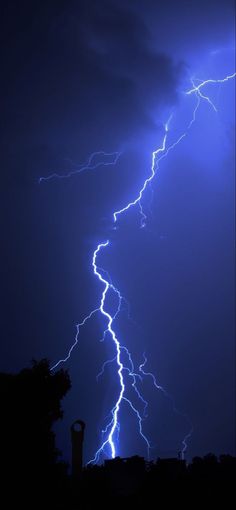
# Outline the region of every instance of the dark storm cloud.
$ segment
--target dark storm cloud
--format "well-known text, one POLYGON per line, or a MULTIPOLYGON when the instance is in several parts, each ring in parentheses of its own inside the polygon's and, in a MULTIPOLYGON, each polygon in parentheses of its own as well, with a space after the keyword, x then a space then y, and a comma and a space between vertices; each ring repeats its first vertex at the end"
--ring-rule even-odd
MULTIPOLYGON (((4 104, 2 122, 4 148, 6 152, 7 166, 11 169, 12 152, 16 159, 24 153, 26 158, 25 169, 30 166, 31 160, 33 174, 39 170, 33 169, 35 165, 28 150, 29 145, 41 153, 40 161, 48 153, 54 154, 55 159, 54 166, 62 164, 59 157, 71 157, 78 161, 84 158, 87 152, 106 145, 114 150, 131 139, 140 137, 145 129, 154 127, 157 114, 164 107, 176 101, 176 89, 183 70, 183 65, 176 65, 168 55, 157 54, 151 49, 148 29, 141 16, 125 7, 120 7, 113 2, 60 2, 55 4, 55 8, 35 3, 33 10, 31 2, 20 5, 9 3, 2 18, 3 30, 3 47, 8 55, 3 64, 3 94, 4 104)), ((45 159, 45 171, 52 163, 51 159, 45 159)))
POLYGON ((162 54, 155 53, 151 47, 151 39, 147 26, 143 21, 140 15, 130 10, 116 6, 110 9, 110 4, 106 2, 106 9, 102 10, 100 8, 94 13, 90 20, 87 36, 88 45, 93 47, 100 66, 116 79, 121 77, 129 83, 136 102, 136 108, 142 110, 147 114, 153 106, 157 112, 158 106, 173 103, 176 99, 176 87, 184 68, 183 64, 176 65, 169 56, 162 54))

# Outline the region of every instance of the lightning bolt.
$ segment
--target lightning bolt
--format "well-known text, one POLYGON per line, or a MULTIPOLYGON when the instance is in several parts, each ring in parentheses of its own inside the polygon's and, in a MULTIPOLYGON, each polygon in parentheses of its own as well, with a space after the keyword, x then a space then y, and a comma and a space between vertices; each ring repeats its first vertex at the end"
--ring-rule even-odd
MULTIPOLYGON (((147 359, 145 353, 143 363, 141 363, 136 372, 131 355, 127 348, 121 344, 114 330, 114 322, 121 310, 121 304, 124 299, 119 291, 113 284, 108 273, 97 265, 97 258, 103 250, 109 248, 111 242, 107 240, 98 244, 93 254, 92 265, 94 275, 99 281, 103 288, 99 305, 85 317, 81 323, 77 324, 75 339, 66 356, 53 365, 50 369, 54 370, 59 364, 67 362, 78 342, 80 330, 95 314, 99 313, 105 318, 107 325, 104 331, 102 341, 108 334, 114 346, 115 354, 112 359, 105 361, 100 372, 97 376, 97 380, 103 373, 108 364, 115 363, 117 367, 117 377, 119 388, 118 397, 110 413, 111 418, 102 433, 105 438, 94 457, 88 463, 97 463, 102 454, 115 459, 117 452, 117 445, 120 431, 119 412, 122 404, 126 403, 137 418, 138 426, 140 435, 146 445, 148 457, 151 446, 150 442, 143 431, 143 419, 147 417, 147 409, 148 403, 142 395, 138 387, 144 377, 150 378, 155 388, 163 393, 172 403, 174 411, 189 421, 190 429, 182 441, 182 457, 184 457, 193 429, 191 422, 185 414, 179 412, 174 403, 173 399, 163 387, 159 385, 153 373, 145 370, 147 359), (143 411, 142 415, 127 394, 128 380, 132 381, 131 386, 143 405, 143 411), (118 302, 116 311, 113 316, 106 310, 106 303, 109 291, 116 295, 118 302)), ((217 112, 216 108, 209 96, 203 93, 204 87, 211 84, 221 84, 227 82, 235 77, 236 72, 221 79, 212 79, 204 80, 191 79, 192 88, 185 92, 186 96, 194 96, 196 101, 193 109, 192 116, 185 130, 171 145, 167 146, 168 133, 173 116, 172 113, 164 126, 164 133, 161 146, 152 152, 150 174, 144 181, 136 197, 127 204, 113 213, 113 223, 117 223, 119 216, 126 213, 133 207, 138 206, 141 217, 140 227, 145 227, 147 217, 143 210, 142 199, 147 187, 152 183, 161 162, 187 135, 196 119, 197 112, 202 101, 206 101, 217 112)), ((108 153, 101 151, 92 153, 87 162, 74 170, 62 175, 54 173, 46 177, 40 177, 39 182, 55 178, 65 178, 84 171, 95 169, 103 165, 115 165, 121 156, 121 152, 108 153), (97 159, 104 156, 106 160, 97 159)))

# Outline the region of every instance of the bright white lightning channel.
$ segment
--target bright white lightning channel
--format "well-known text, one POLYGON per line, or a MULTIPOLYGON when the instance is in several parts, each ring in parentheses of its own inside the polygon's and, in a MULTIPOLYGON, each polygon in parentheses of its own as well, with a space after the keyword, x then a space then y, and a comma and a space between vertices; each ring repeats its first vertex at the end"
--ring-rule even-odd
MULTIPOLYGON (((101 251, 109 247, 110 242, 107 240, 98 244, 93 254, 92 265, 94 274, 103 286, 100 304, 84 318, 82 322, 77 325, 75 339, 66 356, 53 365, 50 369, 54 370, 59 364, 67 362, 78 342, 80 329, 94 314, 99 313, 105 317, 107 325, 103 335, 103 339, 109 333, 115 349, 115 356, 110 360, 106 360, 98 377, 103 373, 108 363, 116 363, 119 388, 119 395, 110 413, 111 417, 110 421, 102 432, 106 437, 90 462, 95 463, 99 461, 101 454, 114 458, 117 453, 117 443, 120 429, 119 416, 120 408, 123 402, 128 404, 130 408, 137 418, 140 435, 146 445, 148 456, 151 445, 143 431, 143 419, 147 417, 147 409, 148 403, 138 389, 138 384, 144 376, 151 378, 154 386, 157 390, 162 392, 173 401, 166 391, 158 384, 153 374, 144 370, 147 360, 146 356, 136 373, 131 355, 127 348, 120 343, 113 328, 114 322, 120 311, 123 298, 118 290, 113 284, 107 272, 97 266, 97 258, 101 251), (126 386, 131 387, 126 380, 125 373, 131 378, 131 386, 144 406, 141 414, 132 401, 127 396, 126 386), (113 317, 106 309, 106 300, 108 291, 115 293, 118 299, 117 309, 113 317)), ((185 130, 177 140, 167 147, 168 132, 172 117, 171 115, 165 125, 163 138, 161 146, 152 152, 150 175, 145 180, 137 196, 126 205, 113 213, 113 220, 116 224, 119 216, 128 212, 130 208, 138 205, 141 216, 141 227, 145 226, 146 220, 141 201, 147 187, 153 180, 159 167, 160 161, 168 155, 186 136, 196 119, 196 115, 201 102, 206 100, 216 112, 215 106, 207 95, 203 94, 204 86, 212 84, 222 84, 235 77, 236 72, 221 79, 209 79, 196 84, 197 79, 191 79, 192 88, 185 92, 186 96, 194 95, 196 100, 191 119, 185 130)), ((66 178, 86 170, 93 169, 103 165, 115 165, 122 153, 108 153, 103 151, 92 153, 87 162, 74 171, 62 175, 54 173, 47 177, 40 177, 39 182, 46 181, 53 178, 66 178), (105 160, 96 161, 97 156, 104 156, 105 160)), ((191 426, 189 431, 182 441, 182 456, 187 448, 187 443, 192 433, 192 426, 186 415, 180 413, 173 404, 173 410, 187 419, 191 426)))

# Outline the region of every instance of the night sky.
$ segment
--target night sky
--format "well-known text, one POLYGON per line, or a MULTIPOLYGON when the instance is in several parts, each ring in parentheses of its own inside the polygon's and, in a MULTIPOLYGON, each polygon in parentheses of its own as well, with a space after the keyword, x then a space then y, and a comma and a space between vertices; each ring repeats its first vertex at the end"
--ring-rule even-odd
MULTIPOLYGON (((93 252, 99 242, 110 239, 112 245, 99 256, 99 265, 106 269, 129 304, 129 317, 125 308, 114 326, 120 341, 129 348, 138 367, 145 351, 148 361, 146 367, 173 398, 177 409, 189 417, 194 429, 187 453, 188 458, 210 452, 235 454, 235 432, 234 251, 234 152, 235 148, 234 79, 222 85, 210 85, 204 90, 217 105, 217 114, 205 100, 201 103, 196 120, 186 138, 162 161, 151 190, 147 190, 143 203, 147 221, 146 228, 140 228, 139 208, 134 208, 119 219, 118 228, 113 230, 112 214, 134 198, 150 171, 152 151, 162 144, 165 123, 172 112, 169 143, 173 143, 185 130, 194 109, 194 97, 186 96, 185 91, 191 88, 191 75, 203 80, 221 78, 234 72, 234 2, 230 0, 219 1, 91 0, 9 1, 0 5, 1 35, 1 283, 1 370, 15 372, 28 365, 32 359, 50 358, 52 365, 66 355, 74 339, 77 324, 98 305, 102 289, 91 270, 93 252), (121 155, 115 166, 107 165, 63 179, 53 179, 39 183, 39 177, 72 172, 93 152, 101 150, 109 152, 120 151, 121 155)), ((78 417, 86 422, 85 461, 90 460, 101 443, 101 433, 117 394, 117 375, 114 363, 107 367, 103 377, 96 381, 96 376, 105 360, 115 356, 109 336, 101 343, 105 321, 96 315, 81 331, 79 342, 70 361, 62 366, 69 369, 73 387, 64 401, 64 419, 56 428, 58 446, 69 460, 70 448, 69 425, 78 417)), ((142 425, 152 444, 151 457, 176 455, 189 426, 185 418, 173 412, 171 402, 153 387, 149 377, 141 385, 143 393, 148 400, 148 417, 142 425)), ((120 439, 117 453, 122 456, 146 455, 145 445, 139 436, 137 421, 125 404, 120 415, 120 439)), ((109 301, 109 311, 115 304, 109 301)))

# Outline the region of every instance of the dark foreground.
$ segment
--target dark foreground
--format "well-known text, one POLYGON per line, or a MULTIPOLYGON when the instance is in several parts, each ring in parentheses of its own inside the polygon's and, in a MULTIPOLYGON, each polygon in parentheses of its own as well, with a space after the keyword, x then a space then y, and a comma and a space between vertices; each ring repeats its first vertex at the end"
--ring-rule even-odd
POLYGON ((234 504, 235 492, 236 457, 221 455, 218 459, 214 454, 209 454, 202 458, 196 457, 187 465, 182 459, 159 459, 155 462, 148 463, 142 458, 137 456, 125 459, 117 458, 111 461, 107 461, 101 466, 90 466, 78 471, 74 476, 70 476, 68 466, 58 460, 59 454, 55 446, 55 437, 52 429, 54 422, 62 417, 61 400, 70 388, 70 378, 64 370, 51 374, 47 360, 39 363, 34 363, 32 368, 23 370, 18 375, 0 374, 0 391, 1 409, 0 432, 0 490, 2 508, 41 509, 63 509, 68 510, 102 508, 144 508, 159 509, 171 504, 176 507, 192 508, 213 507, 231 508, 234 504))

